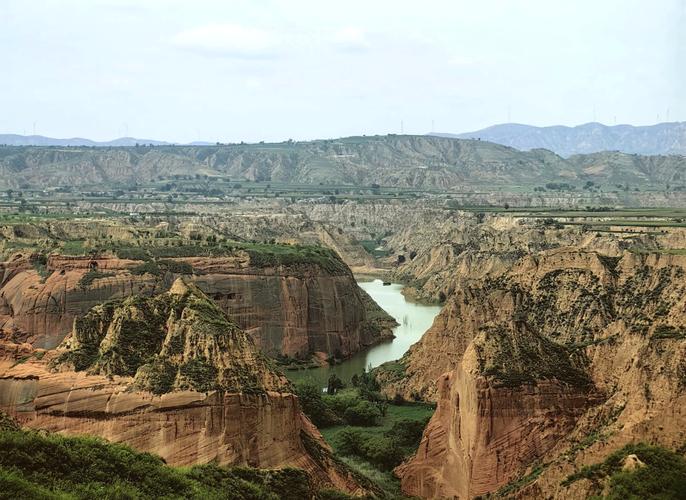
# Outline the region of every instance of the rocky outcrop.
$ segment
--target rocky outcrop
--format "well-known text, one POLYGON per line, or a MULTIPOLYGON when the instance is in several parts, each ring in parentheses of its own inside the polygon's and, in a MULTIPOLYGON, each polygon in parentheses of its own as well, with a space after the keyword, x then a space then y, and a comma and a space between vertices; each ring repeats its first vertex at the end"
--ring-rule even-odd
POLYGON ((528 464, 540 458, 557 444, 558 440, 572 429, 578 417, 596 402, 597 397, 589 377, 571 361, 567 350, 529 331, 525 324, 514 324, 508 332, 483 331, 470 343, 456 369, 438 378, 438 408, 425 431, 420 446, 413 459, 397 468, 396 472, 402 479, 402 491, 415 496, 438 498, 471 498, 494 491, 517 475, 523 464, 528 464))
POLYGON ((244 329, 250 333, 263 351, 272 355, 282 354, 292 357, 303 357, 315 353, 344 358, 391 335, 389 321, 379 322, 367 319, 379 311, 378 306, 366 302, 360 289, 349 272, 333 275, 313 266, 304 266, 297 270, 279 269, 238 269, 225 265, 219 266, 206 259, 186 259, 196 271, 194 282, 219 304, 244 329))
POLYGON ((387 393, 418 394, 437 400, 438 409, 426 430, 417 454, 397 470, 406 493, 424 496, 469 498, 495 491, 509 484, 509 493, 519 490, 522 498, 580 498, 598 493, 589 480, 562 485, 562 480, 585 465, 601 461, 610 452, 639 439, 675 449, 685 442, 686 364, 686 285, 683 280, 686 264, 683 256, 653 254, 610 257, 591 251, 556 249, 523 257, 502 274, 462 281, 425 337, 401 360, 405 373, 391 377, 387 372, 387 393))
POLYGON ((18 256, 1 266, 2 278, 0 285, 0 332, 4 338, 28 343, 41 348, 54 348, 71 329, 74 318, 100 303, 133 295, 151 296, 169 288, 175 276, 184 274, 222 307, 242 329, 249 333, 264 352, 273 355, 304 357, 316 353, 343 358, 392 335, 389 321, 380 321, 367 318, 380 316, 378 305, 366 303, 349 270, 339 260, 331 267, 315 262, 310 264, 276 265, 256 261, 256 256, 240 251, 228 256, 175 258, 163 260, 164 267, 154 263, 125 259, 51 256, 43 266, 32 261, 33 256, 18 256))
POLYGON ((235 325, 198 287, 178 278, 168 292, 147 298, 137 296, 96 306, 84 316, 75 320, 73 330, 58 350, 60 354, 51 365, 56 368, 109 376, 133 376, 137 388, 159 395, 176 390, 243 392, 262 393, 266 391, 285 392, 289 388, 286 379, 276 373, 267 358, 257 350, 249 336, 235 325))
POLYGON ((255 347, 249 336, 244 333, 194 285, 177 280, 168 292, 149 298, 129 298, 114 306, 99 306, 75 323, 73 331, 60 348, 39 359, 17 362, 0 374, 0 408, 24 425, 73 435, 82 434, 95 435, 160 455, 172 466, 212 462, 229 465, 247 465, 264 468, 290 466, 300 467, 309 472, 319 486, 336 487, 352 493, 366 492, 349 471, 334 460, 318 432, 301 412, 288 382, 255 347))
POLYGON ((13 341, 28 342, 39 348, 53 348, 60 343, 71 328, 75 317, 82 314, 95 305, 108 300, 141 294, 149 295, 163 291, 162 284, 153 276, 133 275, 125 270, 138 264, 134 261, 118 259, 67 258, 59 256, 51 257, 42 269, 32 261, 32 256, 17 255, 11 261, 0 264, 2 279, 0 283, 0 336, 13 341), (90 283, 84 283, 83 277, 96 268, 98 272, 90 283))

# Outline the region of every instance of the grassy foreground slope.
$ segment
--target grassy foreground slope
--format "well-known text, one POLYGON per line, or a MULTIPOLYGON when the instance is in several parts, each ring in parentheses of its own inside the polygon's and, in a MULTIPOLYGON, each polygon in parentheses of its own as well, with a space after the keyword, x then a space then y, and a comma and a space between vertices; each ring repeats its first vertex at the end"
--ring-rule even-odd
POLYGON ((306 499, 350 498, 342 493, 330 491, 315 491, 305 472, 298 469, 261 470, 244 467, 226 468, 211 464, 199 465, 188 468, 168 467, 161 458, 151 454, 137 452, 126 446, 109 443, 99 438, 85 437, 65 437, 61 435, 22 430, 0 414, 0 498, 49 499, 127 499, 150 498, 181 499, 291 499, 295 500, 306 499))

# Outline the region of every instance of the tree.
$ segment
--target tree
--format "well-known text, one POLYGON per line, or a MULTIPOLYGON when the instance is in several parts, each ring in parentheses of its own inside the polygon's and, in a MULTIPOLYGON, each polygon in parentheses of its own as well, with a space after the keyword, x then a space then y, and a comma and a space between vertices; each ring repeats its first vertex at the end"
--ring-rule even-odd
POLYGON ((396 444, 395 440, 389 437, 381 436, 370 436, 362 446, 362 451, 367 459, 381 468, 385 470, 389 470, 401 463, 404 457, 404 451, 396 444))
POLYGON ((328 379, 327 392, 328 395, 335 395, 338 390, 343 388, 346 386, 341 379, 333 372, 328 379))
POLYGON ((376 404, 362 400, 354 406, 347 408, 344 413, 344 418, 350 425, 369 426, 377 426, 382 415, 376 404))
POLYGON ((338 450, 342 455, 360 455, 362 452, 362 446, 364 443, 364 437, 359 429, 345 428, 335 437, 338 450))
POLYGON ((319 427, 325 427, 338 424, 340 420, 328 407, 322 399, 322 392, 320 387, 315 382, 311 381, 302 381, 296 384, 295 389, 302 411, 311 419, 313 423, 319 427))

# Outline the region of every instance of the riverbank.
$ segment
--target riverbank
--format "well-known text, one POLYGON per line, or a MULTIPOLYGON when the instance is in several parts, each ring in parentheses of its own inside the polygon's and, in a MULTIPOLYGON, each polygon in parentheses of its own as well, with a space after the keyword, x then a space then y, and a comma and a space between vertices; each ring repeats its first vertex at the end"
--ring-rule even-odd
POLYGON ((286 371, 286 376, 293 382, 309 379, 314 380, 323 388, 332 373, 339 377, 344 383, 349 383, 353 375, 358 375, 364 371, 378 366, 388 361, 400 359, 413 343, 417 342, 429 327, 440 310, 440 306, 424 304, 410 300, 402 293, 404 285, 395 282, 385 286, 379 277, 366 282, 357 277, 359 286, 369 294, 376 303, 397 321, 398 325, 393 330, 394 338, 376 345, 365 351, 356 354, 347 360, 335 365, 304 369, 286 371))

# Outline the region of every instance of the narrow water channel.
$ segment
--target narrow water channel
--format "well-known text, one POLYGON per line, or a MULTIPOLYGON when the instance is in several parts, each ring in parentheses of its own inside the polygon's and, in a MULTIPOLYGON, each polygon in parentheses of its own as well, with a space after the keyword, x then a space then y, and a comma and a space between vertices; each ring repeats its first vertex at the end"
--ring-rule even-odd
POLYGON ((440 311, 440 306, 422 304, 408 301, 401 292, 403 285, 399 284, 383 285, 382 280, 377 280, 358 283, 383 309, 396 319, 399 324, 394 330, 395 338, 390 341, 374 346, 368 350, 358 353, 342 363, 331 367, 326 367, 303 370, 286 370, 286 375, 293 382, 304 379, 311 379, 325 387, 329 377, 332 372, 348 384, 353 374, 358 374, 370 367, 374 368, 385 362, 399 359, 408 350, 411 345, 419 340, 423 334, 432 324, 435 317, 440 311))

